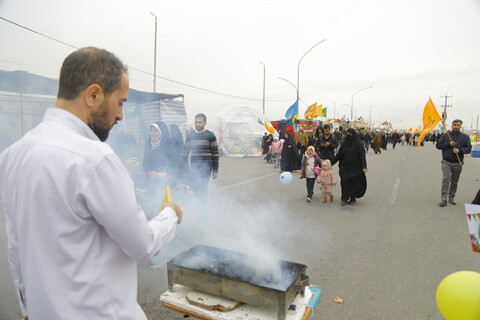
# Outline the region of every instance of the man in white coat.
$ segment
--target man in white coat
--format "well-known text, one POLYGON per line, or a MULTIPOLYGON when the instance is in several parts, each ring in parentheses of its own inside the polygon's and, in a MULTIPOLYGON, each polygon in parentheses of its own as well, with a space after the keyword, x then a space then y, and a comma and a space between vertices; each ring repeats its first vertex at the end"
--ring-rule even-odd
POLYGON ((123 104, 127 99, 129 85, 126 68, 118 58, 106 50, 89 47, 74 52, 65 59, 60 73, 58 97, 54 107, 48 109, 41 123, 0 155, 0 194, 4 200, 8 241, 8 255, 11 272, 23 316, 30 320, 81 319, 147 319, 137 302, 137 260, 145 260, 158 253, 163 246, 173 239, 177 225, 182 220, 182 211, 175 203, 168 204, 156 217, 149 221, 136 202, 133 183, 120 160, 105 141, 111 128, 123 117, 123 104))

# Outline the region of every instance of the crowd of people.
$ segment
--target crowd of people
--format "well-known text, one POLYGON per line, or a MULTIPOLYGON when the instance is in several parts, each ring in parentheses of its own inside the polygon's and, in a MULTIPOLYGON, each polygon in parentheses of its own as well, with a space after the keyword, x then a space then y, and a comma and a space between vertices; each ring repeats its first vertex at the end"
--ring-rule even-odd
POLYGON ((366 193, 367 183, 365 174, 368 170, 365 155, 365 148, 357 131, 351 128, 343 131, 336 129, 332 132, 330 125, 325 125, 316 129, 313 134, 308 134, 301 128, 294 136, 285 131, 279 131, 279 138, 275 138, 270 134, 265 133, 262 143, 262 149, 264 153, 264 160, 268 162, 275 162, 275 167, 280 166, 280 171, 285 172, 301 171, 301 179, 305 178, 307 192, 306 201, 311 202, 314 192, 314 183, 321 184, 323 203, 334 200, 332 189, 337 183, 332 166, 338 163, 339 169, 341 192, 341 206, 356 204, 357 199, 362 197, 366 193))
MULTIPOLYGON (((413 146, 418 146, 420 133, 402 132, 389 132, 347 129, 336 129, 332 132, 330 125, 319 126, 313 133, 307 133, 301 128, 293 135, 284 131, 279 131, 279 139, 271 134, 265 133, 261 143, 265 161, 275 163, 275 168, 280 167, 280 172, 289 171, 300 171, 302 179, 306 178, 306 201, 311 202, 314 192, 315 181, 321 185, 322 195, 322 203, 327 202, 327 197, 333 202, 332 188, 336 185, 335 173, 329 168, 338 163, 339 169, 341 192, 341 205, 355 204, 356 200, 364 195, 367 187, 366 172, 368 171, 365 154, 372 148, 375 154, 381 154, 382 150, 387 150, 389 143, 394 150, 397 144, 413 146)), ((470 153, 472 149, 472 143, 478 140, 477 136, 472 134, 468 136, 460 131, 462 120, 457 119, 452 122, 452 130, 447 132, 429 132, 420 143, 421 147, 426 142, 432 142, 438 149, 442 150, 442 186, 440 207, 445 207, 447 203, 455 205, 455 195, 463 163, 464 155, 470 153)), ((478 202, 479 194, 473 202, 478 202)))
MULTIPOLYGON (((206 129, 207 117, 202 113, 195 115, 195 129, 188 133, 185 140, 177 127, 158 122, 149 125, 141 171, 145 179, 146 194, 152 194, 153 203, 138 203, 133 182, 119 156, 105 143, 113 126, 123 118, 123 105, 128 97, 128 68, 113 54, 103 49, 90 47, 77 50, 65 58, 60 72, 59 89, 55 105, 47 110, 41 123, 0 154, 0 195, 4 203, 9 264, 15 290, 24 319, 54 319, 77 318, 106 319, 147 319, 137 300, 137 260, 146 260, 156 255, 175 237, 177 224, 182 223, 183 213, 180 206, 168 201, 160 207, 159 191, 167 184, 186 182, 192 186, 199 201, 204 204, 210 179, 217 178, 219 170, 219 153, 215 134, 206 129)), ((332 191, 338 182, 331 166, 338 164, 341 190, 341 205, 352 205, 365 194, 367 187, 367 164, 365 155, 373 141, 373 150, 386 149, 387 141, 414 143, 416 138, 400 135, 360 134, 352 128, 332 131, 328 124, 309 135, 301 130, 294 135, 282 130, 278 138, 266 134, 262 145, 266 161, 272 162, 283 171, 299 171, 306 182, 307 201, 311 201, 315 183, 322 185, 322 202, 334 201, 332 191)), ((452 130, 441 136, 435 135, 436 147, 442 150, 442 194, 440 206, 455 205, 455 194, 465 155, 471 151, 470 138, 460 131, 462 122, 454 119, 452 130)), ((480 192, 474 201, 479 202, 480 192)))

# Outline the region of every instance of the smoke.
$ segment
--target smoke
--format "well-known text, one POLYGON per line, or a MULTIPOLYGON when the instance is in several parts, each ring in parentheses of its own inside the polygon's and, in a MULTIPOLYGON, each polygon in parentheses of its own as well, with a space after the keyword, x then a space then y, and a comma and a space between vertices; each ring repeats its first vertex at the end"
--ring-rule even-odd
MULTIPOLYGON (((184 211, 183 223, 179 225, 176 239, 160 253, 159 257, 152 259, 152 264, 165 263, 177 255, 197 245, 202 244, 248 254, 242 260, 242 264, 236 262, 239 272, 249 276, 256 275, 257 278, 272 284, 279 283, 286 277, 279 260, 283 257, 279 248, 291 232, 282 207, 273 201, 252 202, 248 192, 240 193, 242 187, 236 187, 225 190, 215 190, 214 184, 210 182, 210 192, 208 204, 198 200, 191 188, 184 185, 192 186, 194 173, 181 177, 169 172, 171 178, 167 183, 156 185, 156 192, 148 193, 146 182, 146 173, 142 166, 143 155, 148 144, 141 144, 129 131, 124 120, 114 126, 107 141, 123 162, 135 183, 138 201, 147 212, 156 214, 163 197, 165 184, 171 185, 173 201, 179 203, 184 211)), ((54 98, 22 97, 8 95, 1 98, 0 152, 41 121, 45 109, 54 104, 54 98), (21 117, 22 112, 29 112, 21 117)), ((171 136, 171 140, 166 147, 166 153, 177 156, 183 144, 182 132, 178 131, 172 136, 173 129, 169 128, 169 134, 164 133, 164 137, 171 136)), ((237 182, 244 179, 240 169, 238 175, 232 180, 237 182)), ((262 194, 264 190, 248 190, 253 193, 262 194)), ((208 259, 204 256, 204 265, 209 264, 208 259)), ((178 164, 178 157, 176 161, 170 161, 178 164)))
MULTIPOLYGON (((252 201, 248 194, 254 193, 261 194, 262 190, 254 191, 249 183, 248 190, 237 190, 242 187, 231 188, 226 190, 215 189, 210 181, 210 192, 207 207, 198 201, 193 193, 187 196, 188 201, 181 197, 186 195, 172 195, 174 202, 183 201, 182 207, 184 212, 183 222, 178 226, 176 239, 169 245, 161 251, 159 256, 153 259, 155 264, 164 264, 178 255, 198 245, 204 245, 228 250, 233 252, 223 252, 219 255, 201 251, 183 260, 182 265, 187 265, 192 269, 216 273, 220 272, 233 278, 280 290, 288 288, 298 273, 291 268, 285 268, 290 265, 283 260, 281 245, 295 232, 285 213, 285 209, 271 199, 260 202, 252 201)), ((241 181, 243 177, 239 175, 237 181, 241 181)))
POLYGON ((18 94, 13 92, 0 92, 0 152, 1 152, 18 140, 27 132, 39 124, 43 117, 46 108, 53 106, 55 100, 53 98, 18 94))
MULTIPOLYGON (((163 265, 178 255, 198 245, 205 245, 230 250, 234 253, 222 257, 220 265, 215 265, 211 256, 203 254, 193 256, 189 264, 192 268, 208 270, 216 273, 215 268, 228 268, 223 272, 229 272, 234 277, 245 279, 250 282, 278 289, 289 285, 293 281, 292 276, 299 276, 284 266, 281 247, 294 231, 283 206, 273 200, 268 200, 268 193, 261 189, 255 190, 255 182, 224 189, 215 188, 216 183, 210 181, 208 200, 195 193, 197 172, 189 172, 186 167, 181 168, 181 174, 175 174, 168 168, 169 179, 163 183, 145 183, 148 179, 146 170, 142 168, 143 156, 150 144, 145 144, 142 149, 136 151, 139 156, 135 157, 123 148, 131 147, 135 142, 128 143, 122 127, 113 130, 108 142, 112 144, 129 170, 136 184, 138 199, 148 218, 152 218, 157 212, 164 195, 164 187, 167 183, 171 187, 172 201, 180 205, 184 213, 183 221, 177 228, 176 238, 160 252, 159 256, 152 258, 150 262, 153 266, 163 265), (252 199, 252 194, 265 194, 267 198, 262 201, 252 199), (241 258, 237 253, 245 254, 241 258)), ((179 146, 173 143, 161 144, 166 154, 174 157, 173 165, 182 160, 178 158, 179 146)), ((229 181, 239 182, 245 179, 240 167, 232 172, 228 172, 229 181)), ((168 136, 167 129, 164 128, 162 138, 168 136)))

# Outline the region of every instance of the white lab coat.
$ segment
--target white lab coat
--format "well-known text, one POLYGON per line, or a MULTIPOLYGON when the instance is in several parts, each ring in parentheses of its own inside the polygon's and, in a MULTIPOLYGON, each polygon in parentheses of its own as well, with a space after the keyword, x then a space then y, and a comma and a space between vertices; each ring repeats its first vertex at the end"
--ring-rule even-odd
POLYGON ((30 320, 81 319, 147 319, 137 303, 137 260, 145 260, 158 253, 163 246, 173 239, 176 228, 177 218, 173 209, 167 208, 149 222, 136 202, 133 183, 127 171, 109 145, 100 141, 88 126, 71 113, 59 108, 48 108, 42 122, 0 155, 0 192, 5 203, 6 224, 8 240, 8 255, 12 276, 23 313, 28 315, 30 320))

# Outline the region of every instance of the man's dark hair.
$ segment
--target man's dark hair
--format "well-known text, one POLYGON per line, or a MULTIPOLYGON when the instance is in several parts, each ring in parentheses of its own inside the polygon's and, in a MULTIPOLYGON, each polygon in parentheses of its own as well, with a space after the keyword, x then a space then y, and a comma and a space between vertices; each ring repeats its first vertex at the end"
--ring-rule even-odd
POLYGON ((456 119, 452 121, 452 125, 454 123, 458 123, 463 124, 463 121, 459 119, 456 119))
POLYGON ((195 118, 201 118, 206 122, 207 122, 207 118, 205 114, 201 113, 200 113, 196 115, 195 114, 195 118))
POLYGON ((330 129, 330 125, 325 125, 324 124, 323 129, 330 129))
POLYGON ((92 84, 96 84, 100 85, 105 95, 108 96, 119 88, 121 82, 122 74, 127 72, 127 67, 113 54, 106 50, 93 47, 87 47, 78 50, 70 54, 64 61, 60 72, 58 98, 72 100, 79 96, 81 92, 92 84))

